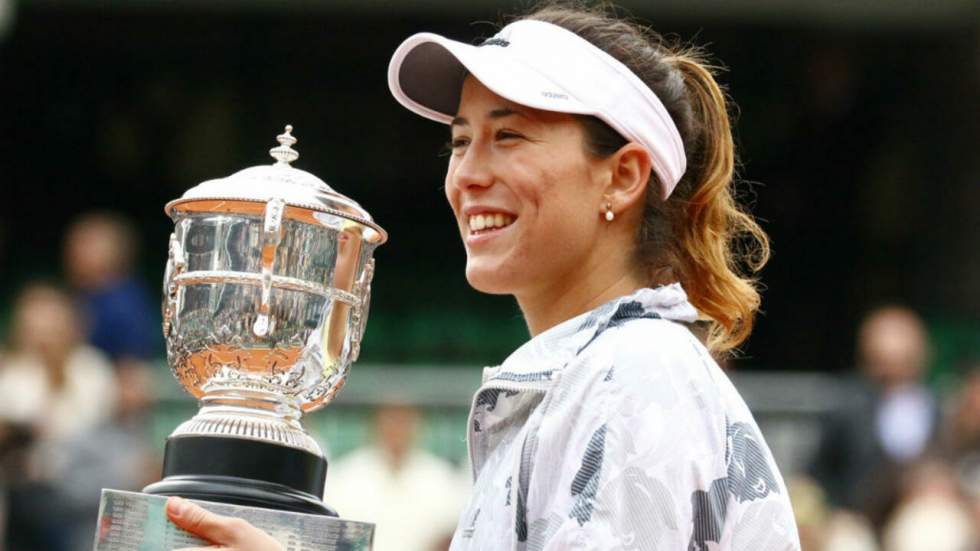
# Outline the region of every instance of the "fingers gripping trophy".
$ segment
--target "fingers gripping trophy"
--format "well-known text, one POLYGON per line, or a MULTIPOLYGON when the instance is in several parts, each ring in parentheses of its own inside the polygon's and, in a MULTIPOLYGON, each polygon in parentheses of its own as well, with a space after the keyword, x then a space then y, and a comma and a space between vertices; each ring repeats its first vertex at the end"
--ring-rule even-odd
POLYGON ((318 444, 301 426, 301 415, 327 405, 342 387, 353 362, 357 359, 368 313, 374 249, 387 240, 387 234, 357 202, 337 192, 316 176, 290 165, 299 157, 290 125, 270 152, 276 163, 248 168, 227 177, 203 182, 164 207, 175 223, 164 280, 163 327, 169 364, 180 384, 200 402, 200 412, 177 428, 167 440, 162 480, 145 488, 143 495, 104 490, 97 549, 129 549, 124 547, 99 546, 100 538, 113 531, 104 527, 107 522, 123 533, 133 531, 109 508, 125 514, 143 499, 151 505, 171 495, 213 503, 217 512, 244 516, 258 525, 281 522, 254 517, 276 511, 297 513, 339 526, 361 528, 361 538, 369 525, 339 520, 322 499, 327 463, 318 444))

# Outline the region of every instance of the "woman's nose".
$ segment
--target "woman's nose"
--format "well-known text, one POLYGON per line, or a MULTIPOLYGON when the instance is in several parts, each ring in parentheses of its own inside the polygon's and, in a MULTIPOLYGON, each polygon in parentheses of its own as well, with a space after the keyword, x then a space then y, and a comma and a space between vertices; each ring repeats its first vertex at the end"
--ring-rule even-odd
POLYGON ((477 149, 472 146, 461 155, 451 176, 452 184, 462 190, 468 189, 489 187, 493 183, 494 178, 491 164, 485 155, 477 149))

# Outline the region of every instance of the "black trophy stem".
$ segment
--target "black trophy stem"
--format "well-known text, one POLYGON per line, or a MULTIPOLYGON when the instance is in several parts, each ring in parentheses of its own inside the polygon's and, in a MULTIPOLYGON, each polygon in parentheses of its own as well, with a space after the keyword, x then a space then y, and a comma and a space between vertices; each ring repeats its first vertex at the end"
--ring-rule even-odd
POLYGON ((306 451, 256 440, 231 437, 205 436, 178 436, 169 438, 166 445, 162 480, 146 487, 143 491, 152 494, 203 500, 329 516, 337 516, 336 512, 323 503, 322 498, 328 463, 324 458, 306 451))

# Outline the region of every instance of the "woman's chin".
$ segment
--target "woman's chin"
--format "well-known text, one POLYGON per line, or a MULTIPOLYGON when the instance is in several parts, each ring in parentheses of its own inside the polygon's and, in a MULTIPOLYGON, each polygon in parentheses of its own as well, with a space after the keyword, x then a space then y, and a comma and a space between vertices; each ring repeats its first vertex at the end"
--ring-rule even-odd
POLYGON ((468 260, 466 270, 466 277, 468 282, 475 290, 489 294, 512 294, 513 290, 505 274, 505 270, 498 268, 480 265, 483 263, 476 262, 468 260))

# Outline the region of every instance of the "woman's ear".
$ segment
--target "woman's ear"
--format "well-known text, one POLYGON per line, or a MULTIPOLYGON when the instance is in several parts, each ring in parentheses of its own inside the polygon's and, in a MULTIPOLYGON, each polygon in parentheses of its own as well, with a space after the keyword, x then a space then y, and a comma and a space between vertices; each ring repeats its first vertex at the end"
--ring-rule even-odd
POLYGON ((629 142, 622 147, 608 159, 610 174, 610 178, 605 189, 603 209, 608 205, 615 215, 628 211, 635 205, 644 201, 651 175, 652 165, 649 154, 646 149, 634 142, 629 142))

